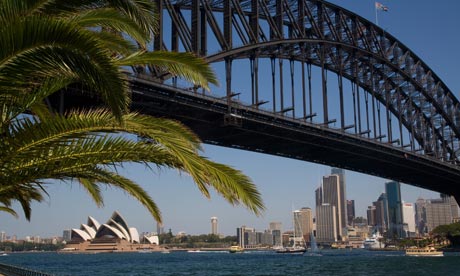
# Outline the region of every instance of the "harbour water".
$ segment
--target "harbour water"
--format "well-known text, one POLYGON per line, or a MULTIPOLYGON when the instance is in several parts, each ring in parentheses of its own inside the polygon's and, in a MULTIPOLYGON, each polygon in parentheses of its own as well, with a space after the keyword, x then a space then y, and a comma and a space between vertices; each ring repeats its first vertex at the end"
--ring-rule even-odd
POLYGON ((173 252, 169 254, 155 253, 142 254, 138 253, 65 254, 49 253, 13 253, 0 258, 1 263, 10 264, 57 275, 159 275, 166 276, 170 275, 231 276, 248 275, 252 276, 311 275, 452 275, 459 275, 460 267, 460 253, 446 253, 444 257, 406 257, 403 252, 378 252, 362 250, 329 250, 313 255, 292 255, 278 254, 266 251, 254 252, 247 252, 240 254, 230 254, 226 252, 203 252, 199 253, 173 252))

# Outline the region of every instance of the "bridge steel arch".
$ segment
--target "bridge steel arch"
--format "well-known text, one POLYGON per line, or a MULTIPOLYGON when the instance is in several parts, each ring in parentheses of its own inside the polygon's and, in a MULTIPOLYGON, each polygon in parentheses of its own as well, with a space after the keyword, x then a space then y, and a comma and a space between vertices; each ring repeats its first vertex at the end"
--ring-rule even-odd
POLYGON ((132 80, 134 107, 148 113, 173 117, 182 121, 194 130, 208 143, 250 150, 331 165, 395 180, 454 195, 460 201, 460 109, 459 102, 445 84, 420 58, 401 42, 371 22, 347 10, 322 0, 157 0, 161 27, 154 40, 153 50, 189 51, 205 58, 211 63, 224 63, 225 73, 220 78, 225 80, 225 95, 218 97, 201 93, 197 87, 185 89, 178 86, 175 78, 154 68, 138 70, 132 80), (235 100, 236 93, 232 90, 232 64, 238 60, 248 61, 250 69, 250 102, 244 103, 235 100), (273 92, 271 98, 261 98, 259 68, 260 60, 268 60, 273 74, 261 78, 271 80, 273 92), (338 128, 330 126, 337 120, 331 117, 329 98, 332 94, 328 84, 328 71, 337 81, 333 92, 338 99, 338 128), (321 108, 312 102, 312 65, 319 73, 321 108), (274 73, 279 68, 279 72, 290 71, 291 88, 282 73, 274 73), (351 111, 346 109, 347 96, 351 105, 351 111), (300 78, 293 78, 296 70, 300 72, 300 78), (283 66, 287 62, 289 70, 283 66), (293 82, 301 82, 296 87, 293 82))

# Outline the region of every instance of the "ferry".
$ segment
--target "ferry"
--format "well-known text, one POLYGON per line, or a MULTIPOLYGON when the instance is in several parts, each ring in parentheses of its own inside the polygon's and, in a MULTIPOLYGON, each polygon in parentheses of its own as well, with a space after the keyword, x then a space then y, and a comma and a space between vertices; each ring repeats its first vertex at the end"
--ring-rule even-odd
POLYGON ((245 250, 240 246, 231 246, 229 250, 230 253, 241 253, 245 250))
POLYGON ((406 249, 406 253, 405 251, 406 256, 412 256, 421 257, 425 256, 430 257, 437 257, 444 256, 442 251, 439 251, 435 249, 435 248, 431 246, 427 246, 427 247, 420 248, 416 247, 413 247, 406 249))

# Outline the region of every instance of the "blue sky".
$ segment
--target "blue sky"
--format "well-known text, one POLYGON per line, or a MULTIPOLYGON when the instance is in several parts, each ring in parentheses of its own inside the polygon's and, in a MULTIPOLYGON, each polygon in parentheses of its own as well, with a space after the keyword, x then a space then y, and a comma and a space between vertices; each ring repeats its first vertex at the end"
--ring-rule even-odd
MULTIPOLYGON (((314 207, 314 191, 319 184, 322 176, 330 173, 330 167, 272 156, 238 150, 206 145, 204 155, 216 161, 230 165, 241 170, 253 179, 262 194, 267 209, 262 217, 256 217, 241 206, 233 207, 217 195, 213 194, 210 200, 203 197, 188 176, 169 170, 152 172, 141 166, 126 165, 123 173, 143 186, 152 196, 162 211, 166 230, 171 228, 173 232, 184 231, 191 234, 210 233, 210 217, 217 216, 219 220, 219 232, 228 235, 235 235, 235 228, 244 225, 251 226, 260 230, 267 229, 269 221, 282 221, 284 230, 291 227, 291 208, 314 207)), ((460 2, 445 0, 436 1, 428 0, 410 1, 382 0, 381 3, 389 7, 389 12, 379 12, 379 25, 401 41, 426 62, 459 98, 460 86, 458 64, 460 64, 459 37, 460 19, 458 12, 460 8, 460 2)), ((19 219, 0 213, 0 231, 5 231, 9 235, 15 234, 21 238, 27 235, 39 235, 43 237, 62 235, 62 229, 79 227, 80 223, 85 223, 88 214, 105 223, 114 210, 118 210, 127 220, 130 225, 141 231, 155 231, 156 223, 139 203, 122 192, 109 188, 104 192, 105 204, 104 208, 98 208, 77 184, 50 184, 48 190, 50 195, 45 202, 33 205, 32 220, 28 223, 22 214, 19 219)), ((384 184, 386 180, 349 171, 346 171, 347 199, 355 199, 357 214, 365 216, 365 210, 379 195, 384 189, 384 184)), ((374 0, 336 0, 330 1, 375 22, 374 0)), ((413 202, 420 196, 427 198, 435 197, 439 194, 403 184, 402 189, 403 200, 413 202)))

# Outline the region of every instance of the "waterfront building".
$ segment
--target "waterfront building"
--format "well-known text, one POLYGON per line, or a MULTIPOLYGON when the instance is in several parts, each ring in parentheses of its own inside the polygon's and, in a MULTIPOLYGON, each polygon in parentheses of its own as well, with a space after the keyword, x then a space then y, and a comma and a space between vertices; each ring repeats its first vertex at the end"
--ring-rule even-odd
POLYGON ((426 224, 426 232, 429 233, 435 228, 440 225, 444 225, 452 223, 453 220, 452 215, 452 211, 451 207, 450 202, 447 202, 442 199, 432 199, 427 202, 425 206, 426 224))
POLYGON ((88 219, 86 224, 81 224, 80 229, 71 229, 71 240, 66 245, 62 252, 86 251, 89 252, 123 252, 136 251, 142 248, 157 249, 158 243, 158 238, 150 237, 145 239, 146 243, 141 245, 137 228, 129 227, 125 219, 115 210, 110 219, 105 224, 101 224, 96 220, 90 216, 88 219))
POLYGON ((373 202, 373 206, 374 205, 376 209, 375 216, 375 226, 378 231, 382 234, 388 231, 389 222, 388 221, 388 204, 387 197, 385 193, 382 193, 377 200, 377 201, 373 202))
POLYGON ((294 231, 295 237, 303 237, 304 241, 309 242, 310 240, 310 233, 312 233, 313 223, 312 211, 309 207, 304 207, 299 210, 297 210, 293 212, 294 218, 294 231))
POLYGON ((67 242, 71 240, 71 236, 72 230, 70 229, 67 229, 63 230, 63 240, 67 242))
POLYGON ((388 235, 389 238, 403 238, 403 225, 402 204, 400 188, 400 183, 395 181, 391 181, 386 183, 385 184, 385 188, 387 197, 388 207, 389 228, 388 235))
POLYGON ((282 244, 282 223, 280 222, 270 222, 269 225, 269 229, 272 235, 272 245, 277 246, 281 246, 282 244))
POLYGON ((338 238, 337 235, 337 225, 336 206, 328 204, 323 204, 320 206, 316 206, 316 237, 318 243, 325 243, 330 244, 336 242, 338 238))
POLYGON ((162 223, 157 222, 157 228, 156 226, 157 230, 157 234, 159 235, 164 234, 164 227, 162 223))
POLYGON ((340 185, 340 179, 339 175, 331 175, 323 177, 323 181, 321 189, 322 199, 322 204, 328 204, 335 207, 335 211, 334 216, 335 216, 336 234, 337 239, 341 241, 343 229, 343 227, 346 222, 342 220, 342 209, 343 205, 341 199, 342 199, 340 185))
POLYGON ((353 200, 347 200, 347 224, 351 226, 352 224, 353 226, 353 221, 355 217, 355 201, 353 200))
POLYGON ((211 234, 216 235, 218 235, 218 218, 216 217, 211 217, 211 234))
POLYGON ((0 233, 0 242, 5 242, 6 240, 6 232, 2 231, 0 233))
POLYGON ((339 213, 340 221, 341 228, 346 228, 348 219, 347 210, 347 200, 346 193, 345 170, 338 168, 331 168, 331 175, 338 175, 339 177, 339 185, 340 209, 336 209, 339 213))
POLYGON ((316 206, 321 206, 323 204, 322 187, 322 183, 315 191, 315 198, 316 206))
POLYGON ((426 200, 422 198, 418 198, 416 201, 415 206, 415 216, 416 230, 419 235, 422 235, 426 233, 426 206, 427 202, 426 200))
POLYGON ((445 194, 441 194, 441 198, 444 199, 442 200, 451 206, 451 210, 452 218, 459 218, 459 207, 454 197, 445 194))
POLYGON ((237 238, 239 245, 243 248, 251 248, 255 247, 258 243, 257 242, 257 236, 256 232, 254 228, 250 228, 245 226, 241 226, 240 228, 237 228, 237 238))
POLYGON ((367 222, 369 226, 375 227, 377 225, 376 220, 376 207, 374 206, 368 206, 367 213, 367 222))
POLYGON ((272 230, 277 230, 282 231, 282 223, 280 222, 270 222, 269 225, 269 230, 274 231, 272 230))
POLYGON ((272 235, 273 239, 273 243, 271 243, 275 246, 282 246, 283 242, 282 244, 282 234, 281 230, 271 230, 272 235))
POLYGON ((414 204, 410 203, 403 203, 402 207, 403 217, 403 222, 404 236, 410 238, 415 237, 416 233, 415 214, 414 208, 414 204))

